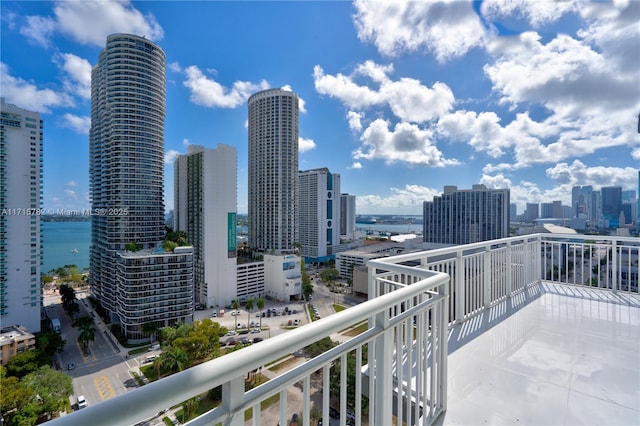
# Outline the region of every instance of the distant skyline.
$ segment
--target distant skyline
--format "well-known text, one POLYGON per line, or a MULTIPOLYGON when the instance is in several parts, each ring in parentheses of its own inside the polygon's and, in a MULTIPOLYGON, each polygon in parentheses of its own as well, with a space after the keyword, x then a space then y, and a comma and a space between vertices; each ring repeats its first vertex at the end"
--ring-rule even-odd
POLYGON ((2 0, 0 92, 7 102, 41 113, 44 123, 44 209, 89 209, 89 169, 90 75, 109 34, 120 32, 142 35, 160 45, 167 55, 167 115, 165 137, 165 210, 173 209, 173 159, 193 144, 214 148, 221 143, 238 148, 238 213, 247 213, 247 98, 265 88, 288 87, 300 96, 299 170, 323 167, 341 175, 342 191, 356 195, 356 214, 422 214, 422 202, 441 194, 445 184, 465 189, 476 183, 511 190, 511 200, 522 214, 525 204, 559 200, 569 206, 573 185, 614 186, 637 190, 640 164, 640 136, 637 132, 640 100, 640 2, 619 0, 612 2, 537 1, 517 2, 502 0, 467 2, 259 2, 85 1, 30 2, 2 0))

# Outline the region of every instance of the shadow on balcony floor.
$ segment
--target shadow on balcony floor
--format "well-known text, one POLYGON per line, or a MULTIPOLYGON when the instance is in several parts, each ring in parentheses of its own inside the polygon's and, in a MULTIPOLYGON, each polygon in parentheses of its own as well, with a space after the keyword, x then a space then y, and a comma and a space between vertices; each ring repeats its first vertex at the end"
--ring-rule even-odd
POLYGON ((640 425, 640 297, 636 295, 623 295, 605 291, 545 283, 502 303, 465 323, 453 327, 450 333, 450 354, 448 360, 448 410, 439 420, 439 424, 585 425, 589 424, 640 425))

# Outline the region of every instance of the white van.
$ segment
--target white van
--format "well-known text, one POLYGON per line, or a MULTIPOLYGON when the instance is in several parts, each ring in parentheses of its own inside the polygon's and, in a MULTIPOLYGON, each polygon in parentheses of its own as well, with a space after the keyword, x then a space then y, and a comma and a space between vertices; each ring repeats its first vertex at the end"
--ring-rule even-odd
POLYGON ((85 408, 88 406, 87 402, 84 396, 83 395, 79 395, 77 398, 78 409, 85 408))
POLYGON ((151 356, 147 356, 144 361, 143 364, 150 363, 154 362, 158 355, 149 355, 151 356))

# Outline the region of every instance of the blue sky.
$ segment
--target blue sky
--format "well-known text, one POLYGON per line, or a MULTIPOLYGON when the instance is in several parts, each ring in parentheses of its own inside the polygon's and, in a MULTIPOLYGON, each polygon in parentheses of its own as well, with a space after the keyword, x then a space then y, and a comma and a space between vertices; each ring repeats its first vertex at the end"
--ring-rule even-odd
POLYGON ((0 92, 9 103, 40 112, 45 122, 43 207, 77 209, 89 207, 88 136, 90 109, 90 72, 109 33, 124 32, 144 35, 164 48, 167 58, 167 88, 165 204, 168 211, 173 205, 173 158, 191 143, 211 147, 223 142, 238 149, 238 213, 247 212, 247 97, 262 88, 288 86, 301 97, 299 169, 325 167, 342 176, 342 191, 357 195, 357 214, 421 214, 422 202, 440 194, 446 184, 468 189, 475 183, 511 190, 511 198, 521 213, 525 203, 560 200, 569 205, 572 185, 617 186, 637 190, 640 164, 640 135, 637 128, 640 104, 640 1, 595 2, 550 1, 414 2, 233 2, 219 1, 19 2, 1 1, 0 92))

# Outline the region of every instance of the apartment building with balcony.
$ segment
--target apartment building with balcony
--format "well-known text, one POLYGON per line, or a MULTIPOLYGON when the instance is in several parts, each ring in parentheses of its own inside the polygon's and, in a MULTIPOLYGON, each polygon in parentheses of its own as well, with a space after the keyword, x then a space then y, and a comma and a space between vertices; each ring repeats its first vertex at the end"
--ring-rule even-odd
POLYGON ((237 149, 220 143, 216 148, 206 148, 202 146, 190 145, 187 154, 178 156, 174 163, 174 230, 186 232, 188 242, 194 247, 194 290, 195 302, 208 307, 228 305, 237 298, 236 268, 237 182, 237 149))
POLYGON ((307 264, 325 262, 336 257, 332 247, 340 245, 340 227, 341 219, 340 196, 340 174, 331 173, 327 167, 299 172, 299 234, 300 253, 307 264))
POLYGON ((160 285, 147 285, 144 303, 135 292, 144 285, 144 266, 150 266, 149 276, 158 273, 162 256, 153 254, 165 239, 163 188, 164 182, 164 137, 166 93, 165 82, 165 53, 158 45, 142 36, 121 33, 109 35, 91 74, 91 126, 89 134, 89 170, 91 206, 95 213, 91 218, 90 281, 92 296, 108 313, 112 322, 121 324, 127 338, 137 340, 141 338, 141 325, 158 315, 157 320, 166 322, 191 315, 183 309, 183 287, 193 284, 191 273, 185 274, 185 282, 178 285, 182 290, 175 293, 160 285), (126 252, 130 243, 141 249, 136 256, 126 252), (169 307, 168 294, 174 294, 178 299, 174 301, 179 308, 169 307), (154 306, 153 300, 164 307, 154 306), (119 276, 123 273, 136 276, 119 276), (150 294, 157 288, 158 294, 150 294), (172 313, 162 312, 165 308, 172 313))
POLYGON ((162 247, 153 250, 129 251, 118 252, 117 274, 118 280, 117 312, 123 332, 131 342, 142 341, 148 338, 141 327, 146 323, 156 323, 160 328, 173 325, 178 322, 189 323, 193 322, 194 301, 193 288, 193 246, 182 246, 166 252, 162 247))
POLYGON ((19 324, 33 333, 40 331, 42 242, 41 237, 42 193, 43 123, 38 112, 30 111, 6 102, 1 97, 0 112, 0 324, 19 324))

